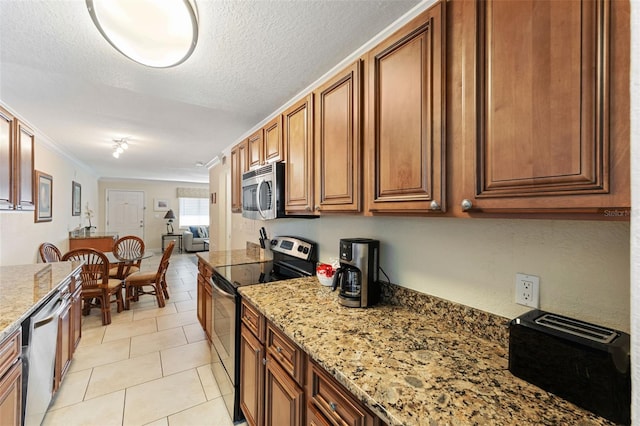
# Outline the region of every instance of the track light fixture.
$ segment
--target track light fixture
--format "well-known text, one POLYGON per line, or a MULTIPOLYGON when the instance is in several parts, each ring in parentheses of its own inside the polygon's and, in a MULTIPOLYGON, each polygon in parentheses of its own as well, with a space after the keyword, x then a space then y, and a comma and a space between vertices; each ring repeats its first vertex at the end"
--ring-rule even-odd
POLYGON ((114 150, 112 154, 114 158, 119 158, 120 154, 121 154, 126 150, 128 149, 128 144, 127 140, 123 138, 123 139, 118 140, 114 140, 115 145, 113 147, 114 150))

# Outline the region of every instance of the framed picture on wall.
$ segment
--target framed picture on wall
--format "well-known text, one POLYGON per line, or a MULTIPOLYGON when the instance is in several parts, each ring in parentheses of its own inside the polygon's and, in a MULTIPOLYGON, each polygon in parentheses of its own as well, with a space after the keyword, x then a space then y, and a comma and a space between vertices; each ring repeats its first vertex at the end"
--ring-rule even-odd
POLYGON ((154 199, 154 211, 165 211, 169 210, 169 201, 166 199, 154 199))
POLYGON ((81 184, 72 180, 72 216, 81 216, 81 184))
POLYGON ((36 187, 35 200, 35 222, 45 222, 52 221, 52 177, 51 175, 35 170, 35 183, 36 187))

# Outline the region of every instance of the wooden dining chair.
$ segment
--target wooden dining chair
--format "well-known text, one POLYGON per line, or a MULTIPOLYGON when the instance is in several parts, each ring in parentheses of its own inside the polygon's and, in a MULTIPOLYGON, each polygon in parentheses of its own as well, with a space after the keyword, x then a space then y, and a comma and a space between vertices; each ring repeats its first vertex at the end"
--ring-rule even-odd
POLYGON ((124 308, 122 293, 122 281, 118 279, 113 279, 109 278, 109 263, 106 255, 99 251, 89 248, 80 248, 69 251, 62 256, 63 261, 69 260, 84 261, 81 272, 82 288, 81 295, 83 302, 82 310, 84 315, 89 315, 91 308, 96 307, 100 307, 102 314, 102 324, 106 325, 111 323, 111 303, 117 303, 117 312, 122 312, 124 308))
POLYGON ((62 256, 60 251, 55 245, 51 243, 46 242, 39 245, 39 253, 42 261, 45 263, 57 262, 60 261, 62 256))
POLYGON ((169 265, 169 260, 175 245, 175 241, 171 241, 164 251, 158 267, 157 271, 153 272, 139 272, 129 275, 125 280, 125 309, 130 309, 130 301, 137 301, 140 295, 149 294, 155 296, 159 307, 165 307, 165 298, 169 297, 166 288, 166 280, 165 276, 169 265))
POLYGON ((140 271, 141 262, 140 258, 145 251, 145 245, 143 240, 137 236, 129 235, 120 238, 114 243, 113 252, 114 256, 119 259, 133 259, 138 258, 138 261, 127 262, 127 264, 110 264, 109 275, 112 278, 125 278, 126 276, 140 271))

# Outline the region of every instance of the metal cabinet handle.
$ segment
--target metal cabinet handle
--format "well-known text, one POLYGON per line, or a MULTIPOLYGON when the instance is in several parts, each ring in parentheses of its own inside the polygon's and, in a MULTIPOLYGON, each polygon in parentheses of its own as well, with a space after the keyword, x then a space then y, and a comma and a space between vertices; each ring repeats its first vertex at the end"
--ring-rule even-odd
POLYGON ((320 211, 320 206, 318 205, 316 205, 315 208, 316 211, 320 211))
POLYGON ((257 356, 260 352, 260 349, 255 349, 255 353, 257 356))
POLYGON ((440 210, 441 208, 440 204, 437 201, 433 200, 430 205, 430 209, 433 210, 440 210))
POLYGON ((461 205, 461 207, 463 211, 467 211, 471 209, 473 207, 473 203, 468 199, 463 199, 461 205))
POLYGON ((331 411, 335 412, 337 409, 337 404, 335 402, 331 402, 330 401, 329 406, 331 410, 331 411))
POLYGON ((310 206, 306 206, 305 209, 305 211, 311 211, 312 210, 310 206))
POLYGON ((266 357, 265 359, 264 357, 262 361, 263 365, 266 365, 267 361, 266 357))
POLYGON ((280 353, 282 352, 282 348, 278 346, 276 349, 277 352, 280 353))

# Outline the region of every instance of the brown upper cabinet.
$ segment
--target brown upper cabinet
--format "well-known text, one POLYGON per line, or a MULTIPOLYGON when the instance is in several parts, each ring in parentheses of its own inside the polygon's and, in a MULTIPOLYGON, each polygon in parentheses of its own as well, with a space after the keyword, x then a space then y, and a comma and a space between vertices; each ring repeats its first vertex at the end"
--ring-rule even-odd
POLYGON ((344 213, 361 211, 362 187, 362 69, 363 63, 359 60, 338 74, 314 91, 315 109, 314 125, 315 129, 315 212, 340 212, 344 213))
POLYGON ((282 116, 279 115, 274 118, 261 129, 257 131, 248 138, 249 162, 249 168, 255 168, 271 162, 284 160, 283 151, 282 122, 282 116))
POLYGON ((35 136, 33 131, 4 108, 0 107, 0 209, 9 210, 34 210, 35 206, 34 197, 34 183, 33 179, 34 169, 34 158, 35 136))
POLYGON ((15 124, 14 117, 7 111, 0 107, 0 199, 0 208, 5 209, 14 209, 13 187, 14 179, 14 161, 13 154, 15 150, 14 137, 15 124))
POLYGON ((242 211, 242 188, 241 186, 242 174, 248 170, 248 163, 249 159, 248 154, 248 140, 244 140, 232 148, 231 153, 231 196, 232 212, 238 213, 242 211))
POLYGON ((365 169, 367 184, 367 212, 375 214, 389 212, 412 213, 442 212, 446 210, 445 171, 445 2, 440 2, 421 14, 369 52, 368 56, 366 146, 367 156, 365 169))
POLYGON ((628 2, 602 0, 508 1, 459 2, 461 20, 458 26, 461 40, 453 49, 454 60, 460 62, 462 97, 459 113, 462 117, 460 136, 462 164, 460 169, 461 187, 455 201, 457 211, 482 212, 562 212, 607 214, 606 208, 626 208, 630 206, 629 183, 629 105, 628 92, 629 70, 629 35, 628 2))
POLYGON ((260 129, 250 136, 247 141, 248 143, 248 157, 249 168, 257 167, 264 164, 264 150, 263 129, 260 129))
POLYGON ((17 142, 18 146, 16 152, 18 157, 16 161, 17 166, 16 192, 17 196, 16 201, 16 208, 23 210, 35 210, 34 183, 34 159, 35 137, 34 132, 22 122, 18 121, 17 130, 17 142))
POLYGON ((284 159, 283 139, 282 128, 282 115, 278 115, 263 127, 264 135, 264 162, 280 161, 284 159))
POLYGON ((313 95, 309 94, 286 110, 283 114, 283 134, 286 159, 285 174, 285 210, 287 214, 306 215, 314 214, 313 204, 314 206, 313 155, 313 95))

